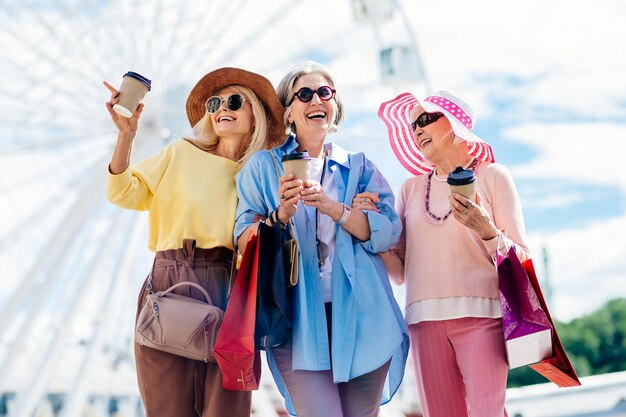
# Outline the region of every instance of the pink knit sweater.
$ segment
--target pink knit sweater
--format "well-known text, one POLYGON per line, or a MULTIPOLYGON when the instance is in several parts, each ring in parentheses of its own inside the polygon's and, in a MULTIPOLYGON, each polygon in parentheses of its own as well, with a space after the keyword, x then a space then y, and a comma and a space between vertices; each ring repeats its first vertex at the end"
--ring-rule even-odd
MULTIPOLYGON (((503 235, 485 242, 472 230, 461 224, 451 214, 442 224, 433 224, 427 221, 424 211, 425 183, 428 179, 427 175, 410 178, 402 185, 397 201, 397 210, 403 222, 403 234, 397 246, 383 256, 392 280, 398 284, 407 283, 406 306, 421 300, 455 297, 476 297, 498 299, 497 273, 493 261, 499 242, 504 254, 514 242, 517 255, 522 261, 530 257, 526 246, 522 211, 517 191, 509 171, 503 165, 482 163, 477 168, 477 188, 482 199, 482 204, 489 214, 497 228, 504 231, 503 235)), ((430 195, 430 212, 442 218, 449 209, 449 185, 432 178, 430 195)))

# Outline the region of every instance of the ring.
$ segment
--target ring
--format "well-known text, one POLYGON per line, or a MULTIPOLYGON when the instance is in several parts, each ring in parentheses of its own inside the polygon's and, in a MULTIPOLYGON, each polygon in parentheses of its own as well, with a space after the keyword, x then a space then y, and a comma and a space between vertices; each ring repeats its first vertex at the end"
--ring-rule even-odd
POLYGON ((316 195, 316 201, 320 201, 320 196, 318 192, 316 195))
POLYGON ((362 197, 361 204, 365 203, 365 197, 362 197))
POLYGON ((468 207, 466 207, 463 211, 463 212, 461 213, 466 214, 468 210, 468 207))
POLYGON ((472 207, 472 202, 468 200, 465 205, 466 209, 468 209, 472 207))
POLYGON ((284 194, 281 194, 280 197, 281 200, 284 200, 286 198, 284 194))

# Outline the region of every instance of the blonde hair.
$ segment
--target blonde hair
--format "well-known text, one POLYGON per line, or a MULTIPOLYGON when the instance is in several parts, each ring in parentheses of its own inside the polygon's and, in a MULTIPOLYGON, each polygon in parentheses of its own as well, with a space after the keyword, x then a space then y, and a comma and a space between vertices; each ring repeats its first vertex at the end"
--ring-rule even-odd
MULTIPOLYGON (((241 94, 250 102, 254 119, 254 127, 248 143, 243 145, 241 152, 238 156, 237 162, 240 167, 256 152, 266 147, 268 130, 267 114, 263 105, 257 96, 249 88, 239 85, 229 85, 234 89, 241 94)), ((194 138, 204 143, 209 151, 213 151, 216 149, 220 139, 215 132, 211 120, 211 114, 205 111, 204 115, 200 120, 193 128, 193 134, 194 138)))
MULTIPOLYGON (((304 75, 311 74, 318 74, 324 77, 328 82, 330 87, 335 89, 335 84, 333 78, 325 67, 318 63, 313 61, 308 61, 295 67, 287 74, 283 78, 278 85, 277 92, 279 99, 285 110, 283 122, 286 128, 286 133, 289 134, 296 131, 296 125, 289 122, 289 118, 291 111, 291 107, 296 92, 294 87, 299 78, 304 75)), ((337 107, 336 116, 330 131, 336 132, 339 124, 343 121, 345 117, 343 101, 340 94, 336 92, 334 97, 337 107)))

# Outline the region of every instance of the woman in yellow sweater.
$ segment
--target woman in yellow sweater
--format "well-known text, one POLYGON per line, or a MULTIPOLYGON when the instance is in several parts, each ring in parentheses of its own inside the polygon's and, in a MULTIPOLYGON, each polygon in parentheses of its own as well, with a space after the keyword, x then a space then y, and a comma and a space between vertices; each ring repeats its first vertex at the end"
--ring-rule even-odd
MULTIPOLYGON (((130 118, 123 117, 112 111, 119 93, 116 88, 105 82, 112 95, 106 106, 119 132, 116 146, 109 166, 108 199, 123 208, 149 211, 149 248, 156 252, 151 284, 153 291, 164 290, 180 281, 194 281, 208 291, 214 304, 222 309, 226 307, 230 267, 233 255, 233 230, 237 197, 234 175, 251 154, 263 148, 275 146, 282 138, 283 109, 270 82, 260 75, 236 68, 221 68, 206 74, 190 92, 186 105, 187 116, 193 129, 193 135, 173 141, 158 154, 129 167, 132 146, 143 107, 141 103, 130 118)), ((216 363, 204 363, 136 344, 135 351, 139 388, 148 417, 178 417, 182 416, 217 417, 227 416, 248 417, 251 412, 251 392, 224 390, 221 385, 221 373, 216 363)), ((185 288, 180 291, 185 295, 203 299, 199 292, 185 288)), ((140 293, 138 305, 143 306, 148 278, 140 293)))

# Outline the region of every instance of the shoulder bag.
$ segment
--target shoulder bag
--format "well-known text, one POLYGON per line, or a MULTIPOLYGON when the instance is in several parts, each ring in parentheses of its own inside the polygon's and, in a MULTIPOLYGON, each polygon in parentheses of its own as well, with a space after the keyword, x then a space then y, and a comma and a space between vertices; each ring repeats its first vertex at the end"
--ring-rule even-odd
POLYGON ((151 283, 152 275, 150 275, 146 298, 137 319, 135 335, 135 341, 142 345, 195 360, 210 362, 215 362, 213 351, 216 338, 224 313, 221 309, 213 305, 210 297, 206 290, 194 282, 186 281, 175 284, 164 291, 160 291, 155 293, 151 291, 151 283), (173 290, 183 286, 192 286, 199 290, 206 297, 206 302, 192 298, 172 293, 173 290))

